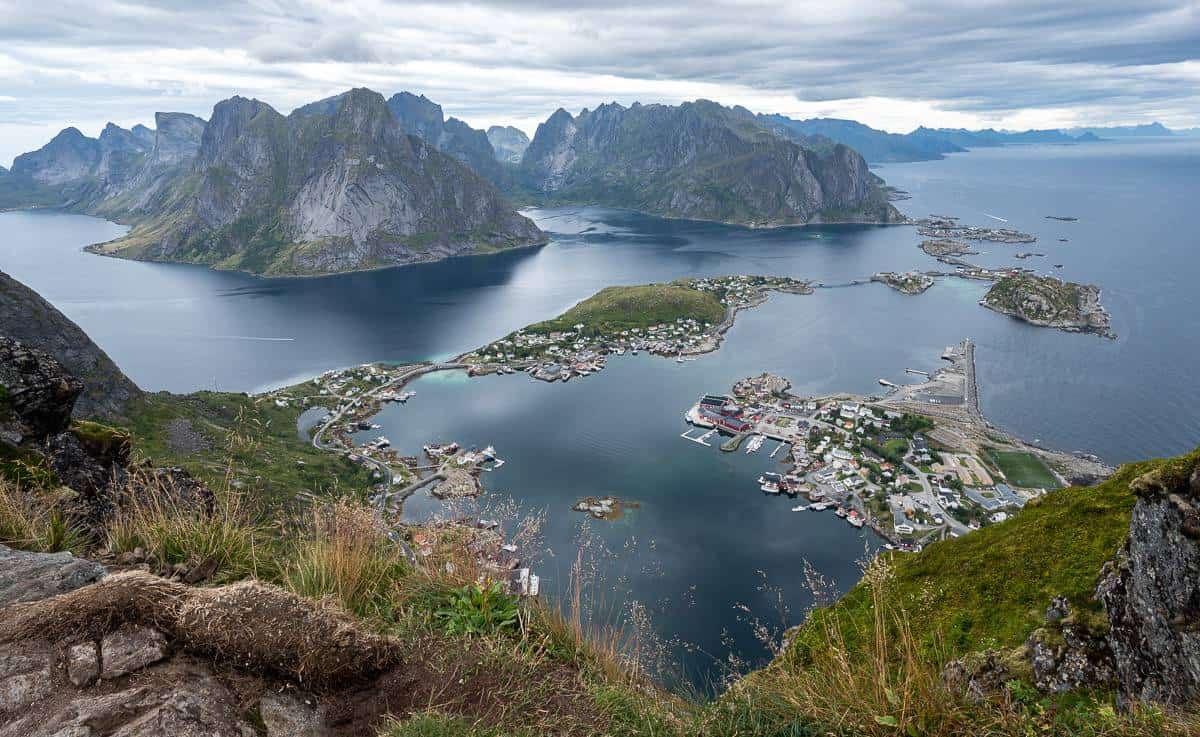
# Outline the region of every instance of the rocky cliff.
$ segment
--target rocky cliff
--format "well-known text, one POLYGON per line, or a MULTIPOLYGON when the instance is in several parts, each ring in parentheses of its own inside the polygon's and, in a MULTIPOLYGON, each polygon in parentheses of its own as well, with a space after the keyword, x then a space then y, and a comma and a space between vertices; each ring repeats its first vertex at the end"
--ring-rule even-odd
POLYGON ((702 100, 677 106, 635 104, 629 108, 613 103, 574 116, 561 109, 539 126, 521 161, 522 184, 552 201, 581 201, 634 209, 667 216, 716 220, 752 226, 764 226, 843 221, 892 222, 900 219, 899 213, 889 204, 863 158, 847 146, 835 145, 822 153, 802 146, 765 127, 749 111, 702 100))
POLYGON ((487 129, 486 135, 494 150, 497 160, 518 165, 525 151, 529 147, 530 140, 524 132, 512 126, 492 126, 487 129))
POLYGON ((1109 619, 1108 647, 1113 656, 1119 689, 1126 699, 1174 704, 1195 704, 1200 697, 1200 453, 1189 460, 1176 461, 1137 479, 1131 486, 1138 498, 1132 513, 1129 537, 1114 561, 1107 567, 1096 591, 1103 603, 1109 619))
POLYGON ((148 259, 189 261, 268 274, 318 274, 402 264, 540 243, 545 238, 532 222, 516 213, 495 187, 460 162, 406 132, 379 94, 359 88, 284 116, 262 102, 238 97, 218 103, 204 131, 196 157, 188 172, 174 181, 156 215, 138 224, 127 237, 102 247, 103 252, 148 259))
POLYGON ((423 95, 418 96, 408 92, 401 92, 388 99, 387 104, 404 130, 457 159, 497 186, 506 186, 507 179, 487 134, 453 117, 445 119, 441 106, 431 101, 423 95))
POLYGON ((0 271, 0 335, 20 341, 27 346, 44 351, 64 366, 69 373, 84 382, 87 387, 73 408, 76 417, 111 419, 121 416, 127 403, 139 394, 139 390, 98 346, 74 323, 34 291, 0 271))

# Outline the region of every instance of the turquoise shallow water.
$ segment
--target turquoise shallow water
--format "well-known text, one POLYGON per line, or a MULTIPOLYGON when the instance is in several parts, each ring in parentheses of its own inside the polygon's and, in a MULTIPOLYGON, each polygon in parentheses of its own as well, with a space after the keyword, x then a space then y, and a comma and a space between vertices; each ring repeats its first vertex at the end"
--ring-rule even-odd
MULTIPOLYGON (((1033 328, 977 307, 983 285, 944 279, 923 296, 906 297, 877 284, 776 297, 743 315, 720 352, 683 365, 644 356, 613 360, 602 375, 551 387, 516 375, 469 382, 450 375, 421 379, 413 402, 384 412, 385 433, 411 450, 431 437, 495 446, 509 462, 488 480, 497 500, 508 494, 547 516, 543 534, 553 554, 541 564, 549 592, 563 585, 582 519, 568 508, 580 496, 614 493, 643 503, 618 522, 589 525, 614 552, 602 612, 611 614, 635 599, 649 606, 662 637, 689 641, 719 659, 725 651, 722 629, 739 653, 761 655, 734 607, 742 602, 765 615, 768 601, 758 570, 785 590, 795 618, 806 604, 801 561, 808 560, 843 587, 853 582, 866 537, 829 516, 788 512, 786 500, 763 498, 751 481, 768 463, 765 455, 726 455, 680 440, 682 413, 700 391, 725 391, 737 378, 767 370, 786 375, 800 392, 877 391, 877 378, 905 381, 904 367, 934 368, 942 347, 971 336, 976 342, 982 408, 994 422, 1018 434, 1064 450, 1089 450, 1112 462, 1178 453, 1200 444, 1200 398, 1193 369, 1200 364, 1200 258, 1192 209, 1200 176, 1200 141, 1138 141, 1062 147, 1012 147, 951 156, 948 160, 881 167, 880 174, 913 197, 897 204, 908 214, 949 213, 977 225, 1007 224, 1040 237, 1032 248, 984 244, 977 262, 1021 264, 1101 285, 1119 341, 1033 328), (1046 259, 1014 260, 1017 250, 1046 252, 1046 259), (1078 223, 1047 220, 1046 215, 1078 216, 1078 223)), ((729 273, 775 273, 837 284, 881 270, 939 267, 915 247, 920 239, 910 227, 841 226, 755 231, 591 208, 532 212, 554 240, 542 249, 330 278, 269 280, 181 265, 132 263, 84 254, 81 246, 115 237, 123 228, 92 218, 41 212, 0 214, 0 268, 33 286, 84 327, 142 387, 183 391, 204 387, 254 391, 336 367, 374 360, 400 361, 451 356, 562 310, 604 286, 729 273)), ((711 675, 713 658, 690 651, 684 656, 692 674, 711 675)))

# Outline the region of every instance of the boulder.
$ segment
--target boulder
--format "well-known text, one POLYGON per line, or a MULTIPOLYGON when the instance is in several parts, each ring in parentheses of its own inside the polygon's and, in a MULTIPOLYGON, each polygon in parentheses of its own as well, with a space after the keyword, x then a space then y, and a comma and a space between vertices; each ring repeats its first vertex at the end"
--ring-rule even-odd
POLYGON ((104 637, 100 644, 101 664, 100 676, 105 679, 114 679, 142 669, 165 658, 168 653, 167 641, 163 634, 157 630, 149 627, 135 625, 122 628, 104 637))
POLYGON ((322 716, 312 699, 303 699, 299 696, 291 693, 278 693, 270 692, 263 695, 259 704, 259 712, 266 730, 267 737, 322 737, 325 733, 322 716))
POLYGON ((66 656, 66 664, 68 679, 77 687, 87 687, 96 681, 100 674, 100 660, 98 648, 96 642, 88 641, 88 642, 73 646, 68 649, 66 656))
POLYGON ((40 600, 78 589, 103 577, 107 571, 102 565, 89 561, 76 558, 67 552, 50 554, 19 551, 0 545, 0 608, 16 603, 40 600))

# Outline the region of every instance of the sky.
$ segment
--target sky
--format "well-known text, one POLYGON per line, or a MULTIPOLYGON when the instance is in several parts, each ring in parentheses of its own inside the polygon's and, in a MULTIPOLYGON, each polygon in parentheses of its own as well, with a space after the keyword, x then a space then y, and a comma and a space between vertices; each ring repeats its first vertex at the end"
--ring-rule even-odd
POLYGON ((573 112, 608 101, 676 103, 699 97, 792 117, 847 117, 896 133, 920 126, 1021 129, 1158 122, 1177 128, 1200 126, 1200 0, 839 0, 835 2, 788 2, 672 0, 543 0, 429 4, 375 0, 156 0, 49 0, 0 0, 0 164, 39 146, 69 124, 93 136, 107 123, 153 125, 154 111, 185 111, 207 118, 215 102, 235 94, 259 98, 285 113, 304 103, 362 85, 387 95, 403 90, 424 94, 475 127, 510 123, 530 133, 559 106, 573 112))

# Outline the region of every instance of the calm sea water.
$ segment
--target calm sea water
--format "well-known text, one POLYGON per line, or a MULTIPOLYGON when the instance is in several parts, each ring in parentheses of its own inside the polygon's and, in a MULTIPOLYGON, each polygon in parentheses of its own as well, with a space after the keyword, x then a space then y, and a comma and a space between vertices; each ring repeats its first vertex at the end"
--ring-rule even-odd
MULTIPOLYGON (((1200 444, 1200 397, 1192 369, 1200 363, 1200 258, 1191 210, 1200 176, 1200 141, 1155 141, 985 150, 929 162, 881 167, 880 175, 913 195, 899 207, 909 214, 952 213, 970 224, 1016 227, 1040 237, 1033 247, 984 244, 980 264, 1014 263, 1101 285, 1119 341, 1033 328, 978 307, 985 286, 947 278, 919 298, 901 295, 880 285, 826 289, 809 296, 774 296, 766 305, 741 315, 721 352, 684 364, 644 356, 616 359, 598 376, 553 387, 518 376, 472 380, 450 373, 420 379, 408 406, 387 408, 379 420, 394 443, 411 452, 431 438, 495 446, 508 464, 487 477, 492 499, 516 498, 525 510, 545 512, 543 533, 550 552, 540 567, 550 593, 565 586, 584 518, 568 509, 580 496, 612 494, 641 503, 620 521, 584 523, 596 546, 608 548, 600 614, 613 615, 634 600, 645 604, 661 637, 694 644, 682 657, 689 675, 704 679, 728 650, 762 658, 738 604, 768 618, 774 587, 782 588, 794 619, 808 602, 802 569, 806 560, 842 588, 852 584, 868 537, 827 515, 790 512, 787 500, 763 497, 752 480, 770 465, 771 442, 757 455, 725 454, 681 440, 682 413, 700 391, 724 391, 737 379, 766 369, 789 377, 799 392, 878 391, 877 378, 905 381, 904 367, 935 368, 942 348, 967 336, 976 340, 982 409, 998 425, 1053 447, 1094 452, 1111 462, 1178 453, 1200 444), (1045 252, 1045 259, 1014 260, 1017 250, 1045 252), (1078 216, 1078 222, 1049 221, 1045 215, 1078 216)), ((0 213, 0 268, 33 286, 82 326, 145 388, 257 390, 366 360, 403 361, 450 356, 560 311, 604 286, 729 273, 776 273, 836 284, 884 270, 935 267, 912 228, 847 226, 755 231, 591 208, 532 212, 554 241, 538 250, 321 279, 268 280, 186 266, 127 262, 82 254, 80 246, 116 237, 123 228, 93 218, 49 213, 0 213)), ((414 499, 408 513, 422 515, 429 505, 414 499)))

